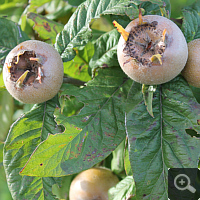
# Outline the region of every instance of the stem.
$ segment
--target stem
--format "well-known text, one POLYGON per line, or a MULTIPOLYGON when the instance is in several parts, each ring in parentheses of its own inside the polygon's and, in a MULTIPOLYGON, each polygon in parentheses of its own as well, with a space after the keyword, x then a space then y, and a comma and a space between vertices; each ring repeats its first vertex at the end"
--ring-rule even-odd
POLYGON ((67 83, 72 84, 78 86, 84 86, 86 82, 81 81, 77 79, 66 77, 63 78, 63 83, 67 83))

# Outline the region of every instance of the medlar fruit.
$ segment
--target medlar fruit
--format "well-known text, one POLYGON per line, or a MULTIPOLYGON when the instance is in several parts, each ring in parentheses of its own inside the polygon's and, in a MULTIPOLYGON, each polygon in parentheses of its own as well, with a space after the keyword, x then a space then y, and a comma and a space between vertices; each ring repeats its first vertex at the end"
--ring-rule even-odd
POLYGON ((77 175, 75 178, 72 182, 70 187, 69 196, 70 200, 107 200, 108 198, 108 190, 119 182, 119 180, 116 175, 113 174, 112 171, 106 168, 102 168, 98 167, 99 168, 92 168, 84 171, 77 175))
POLYGON ((13 97, 18 100, 24 103, 29 103, 33 104, 37 103, 41 103, 50 99, 54 97, 58 92, 60 88, 63 81, 63 63, 61 58, 58 52, 50 45, 44 42, 35 40, 28 40, 18 45, 10 51, 6 58, 3 69, 3 77, 6 88, 13 97))
POLYGON ((196 87, 200 88, 200 39, 196 39, 188 43, 188 59, 185 67, 182 72, 182 74, 189 84, 195 87, 196 87))
POLYGON ((150 15, 142 16, 140 11, 139 17, 129 23, 127 27, 124 30, 115 20, 113 23, 121 34, 118 45, 117 52, 118 60, 121 67, 124 72, 133 80, 142 84, 153 85, 161 84, 169 81, 177 76, 181 72, 185 65, 188 57, 188 50, 186 41, 184 35, 176 24, 170 20, 164 17, 156 15, 150 15))

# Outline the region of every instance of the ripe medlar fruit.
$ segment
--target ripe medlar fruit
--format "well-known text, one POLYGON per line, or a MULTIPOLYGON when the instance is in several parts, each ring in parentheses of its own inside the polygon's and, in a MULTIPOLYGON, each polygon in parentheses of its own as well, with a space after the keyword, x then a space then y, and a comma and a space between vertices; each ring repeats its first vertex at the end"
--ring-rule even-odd
POLYGON ((118 60, 121 67, 124 72, 133 80, 142 84, 153 85, 161 84, 169 81, 177 76, 181 72, 184 67, 188 57, 188 50, 186 41, 184 35, 176 24, 170 20, 164 17, 156 15, 150 15, 142 16, 140 12, 139 17, 129 23, 125 30, 115 21, 113 23, 121 34, 118 45, 117 52, 118 60))
POLYGON ((70 187, 69 196, 70 200, 107 200, 108 198, 108 190, 119 182, 119 180, 116 175, 113 174, 112 171, 106 168, 102 168, 98 167, 99 168, 92 168, 84 171, 77 175, 75 178, 72 182, 70 187))
POLYGON ((18 45, 10 51, 6 58, 3 69, 3 77, 6 88, 13 97, 18 100, 24 103, 29 103, 33 104, 37 103, 41 103, 50 99, 54 97, 58 92, 60 88, 63 81, 63 63, 61 58, 58 52, 50 45, 44 42, 35 40, 28 40, 18 45))
POLYGON ((188 59, 185 67, 182 72, 182 74, 189 84, 195 87, 196 87, 200 88, 200 39, 196 39, 188 43, 188 59))

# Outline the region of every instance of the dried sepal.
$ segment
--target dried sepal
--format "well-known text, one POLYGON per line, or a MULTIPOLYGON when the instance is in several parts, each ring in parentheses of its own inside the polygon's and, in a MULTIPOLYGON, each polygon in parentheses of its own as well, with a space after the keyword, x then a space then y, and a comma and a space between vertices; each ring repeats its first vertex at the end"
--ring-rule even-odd
POLYGON ((123 27, 114 20, 113 23, 113 24, 117 29, 117 31, 121 34, 125 41, 127 41, 129 36, 129 33, 126 31, 125 30, 123 27))
POLYGON ((18 80, 16 82, 16 87, 19 88, 23 87, 24 83, 23 85, 25 78, 26 80, 27 74, 31 71, 27 70, 18 78, 18 80))
POLYGON ((150 59, 152 63, 153 62, 154 62, 158 60, 160 63, 161 66, 162 64, 162 59, 161 61, 162 55, 158 54, 153 55, 150 59))

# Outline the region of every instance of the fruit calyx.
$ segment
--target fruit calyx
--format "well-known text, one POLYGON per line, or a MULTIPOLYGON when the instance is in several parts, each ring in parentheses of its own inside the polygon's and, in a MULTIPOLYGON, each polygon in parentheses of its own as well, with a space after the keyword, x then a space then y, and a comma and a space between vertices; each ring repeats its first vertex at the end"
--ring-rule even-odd
POLYGON ((128 56, 130 57, 125 63, 124 61, 124 65, 131 61, 131 60, 135 60, 139 65, 140 66, 146 66, 151 67, 155 62, 159 62, 160 65, 162 65, 162 58, 164 53, 167 46, 168 35, 167 34, 167 30, 165 29, 162 31, 158 29, 157 28, 158 22, 156 21, 151 22, 151 23, 142 21, 142 17, 140 13, 139 16, 139 23, 131 29, 130 33, 129 33, 120 25, 115 21, 113 23, 115 27, 117 27, 118 32, 121 34, 126 42, 123 52, 128 56))
POLYGON ((35 52, 36 51, 24 50, 22 51, 20 51, 17 55, 13 57, 9 63, 7 65, 8 71, 10 74, 10 80, 14 82, 15 82, 15 86, 18 88, 23 88, 21 87, 30 86, 34 84, 34 83, 38 83, 42 84, 42 82, 45 76, 44 75, 42 63, 42 58, 38 57, 35 52))

